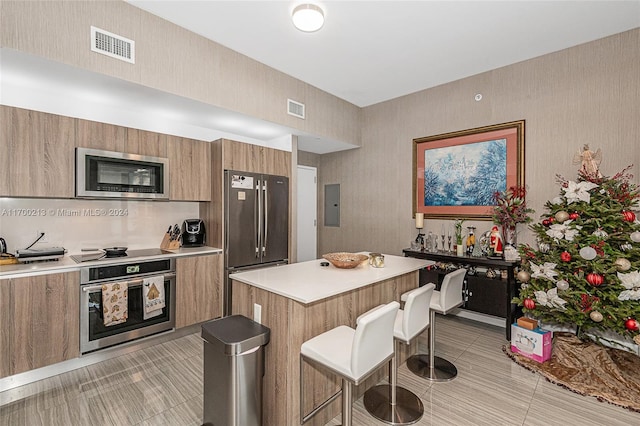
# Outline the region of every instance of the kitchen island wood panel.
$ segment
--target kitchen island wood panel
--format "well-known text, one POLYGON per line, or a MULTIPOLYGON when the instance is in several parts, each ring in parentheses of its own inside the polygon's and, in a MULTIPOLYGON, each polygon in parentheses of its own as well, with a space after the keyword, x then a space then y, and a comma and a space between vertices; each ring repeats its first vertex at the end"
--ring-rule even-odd
POLYGON ((180 258, 176 259, 176 329, 209 320, 222 316, 222 278, 223 258, 222 254, 209 255, 180 258))
POLYGON ((79 272, 74 272, 2 280, 0 295, 1 309, 6 312, 0 315, 0 327, 3 331, 2 338, 2 376, 12 375, 79 357, 79 272), (8 348, 4 347, 8 341, 8 348))
MULTIPOLYGON (((253 318, 254 303, 262 306, 261 323, 271 329, 271 340, 265 348, 265 367, 263 403, 263 421, 265 425, 300 425, 300 348, 303 342, 325 331, 341 325, 355 327, 358 316, 377 306, 394 300, 399 301, 401 294, 418 287, 418 269, 433 263, 424 261, 412 271, 398 273, 398 275, 356 287, 348 285, 349 290, 308 303, 268 290, 268 281, 263 288, 233 279, 232 313, 253 318)), ((305 364, 304 370, 305 378, 305 402, 304 413, 308 413, 340 388, 340 382, 334 375, 305 364)), ((339 397, 308 422, 312 425, 323 425, 341 412, 341 402, 339 397)), ((381 367, 377 372, 354 391, 356 397, 388 374, 387 368, 381 367)), ((297 282, 292 282, 287 288, 301 287, 299 300, 305 298, 305 286, 317 286, 317 279, 307 274, 307 280, 303 277, 297 282)), ((295 271, 297 265, 307 265, 309 273, 320 268, 318 260, 291 265, 263 269, 264 274, 271 270, 290 268, 295 271)), ((357 274, 365 275, 371 272, 369 265, 365 264, 353 270, 337 270, 352 278, 357 274)), ((409 354, 415 353, 417 343, 413 342, 409 347, 402 346, 399 363, 404 362, 409 354)), ((242 275, 250 273, 231 274, 231 278, 242 275)), ((252 278, 257 275, 247 275, 252 278)))
POLYGON ((73 118, 6 106, 0 106, 0 144, 3 148, 3 152, 0 156, 0 196, 31 197, 48 197, 71 198, 74 194, 74 168, 75 122, 73 118))
POLYGON ((170 182, 170 201, 211 201, 211 148, 210 143, 176 136, 167 135, 167 155, 169 160, 170 182))

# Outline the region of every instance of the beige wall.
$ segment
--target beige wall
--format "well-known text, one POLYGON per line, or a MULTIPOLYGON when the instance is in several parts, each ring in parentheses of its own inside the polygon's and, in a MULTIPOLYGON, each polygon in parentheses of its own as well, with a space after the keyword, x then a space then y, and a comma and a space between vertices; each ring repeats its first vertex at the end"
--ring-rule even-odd
MULTIPOLYGON (((335 251, 371 250, 398 255, 416 235, 412 213, 412 142, 414 138, 522 119, 526 119, 526 183, 529 188, 528 202, 536 210, 535 219, 544 212, 543 204, 560 193, 554 176, 558 173, 570 179, 576 179, 577 167, 572 164, 573 155, 586 143, 593 149, 601 148, 603 152, 602 173, 612 175, 631 163, 637 184, 640 167, 640 28, 631 31, 447 84, 368 107, 363 110, 362 147, 355 150, 323 155, 319 172, 319 193, 322 198, 324 184, 341 183, 341 228, 325 228, 319 216, 319 254, 335 251), (473 100, 476 93, 484 94, 481 103, 473 100)), ((425 230, 438 231, 442 221, 426 220, 425 230)), ((532 234, 526 229, 519 235, 519 242, 532 242, 532 234)), ((490 222, 476 222, 479 232, 490 229, 490 222)))
POLYGON ((0 46, 13 49, 186 97, 331 139, 356 145, 360 144, 360 108, 216 43, 188 31, 147 12, 121 1, 1 1, 0 6, 0 46), (92 52, 90 48, 90 29, 91 25, 135 41, 136 61, 134 65, 92 52), (289 98, 306 104, 306 120, 301 120, 287 114, 285 101, 289 98))

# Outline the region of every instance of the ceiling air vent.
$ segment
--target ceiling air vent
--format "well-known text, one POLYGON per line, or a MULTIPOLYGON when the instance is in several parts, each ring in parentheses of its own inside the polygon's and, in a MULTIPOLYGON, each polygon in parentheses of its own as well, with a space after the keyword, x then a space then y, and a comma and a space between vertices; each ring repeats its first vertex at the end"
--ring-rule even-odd
POLYGON ((287 110, 288 114, 302 119, 305 119, 305 105, 302 103, 297 102, 290 99, 287 99, 287 110))
POLYGON ((118 59, 131 63, 135 63, 135 42, 123 37, 95 27, 91 26, 91 50, 95 52, 99 53, 118 59))

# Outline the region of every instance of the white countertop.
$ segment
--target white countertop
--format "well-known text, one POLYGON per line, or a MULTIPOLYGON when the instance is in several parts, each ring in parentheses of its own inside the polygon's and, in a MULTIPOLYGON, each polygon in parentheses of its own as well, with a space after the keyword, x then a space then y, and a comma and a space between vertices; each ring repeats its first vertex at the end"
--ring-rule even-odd
POLYGON ((319 264, 326 260, 320 259, 287 265, 265 268, 231 274, 231 279, 307 304, 398 276, 418 270, 435 263, 434 261, 384 254, 384 268, 374 268, 366 262, 352 269, 340 269, 331 265, 324 267, 319 264))
MULTIPOLYGON (((71 259, 70 254, 65 254, 61 259, 54 261, 45 261, 29 263, 22 263, 7 265, 0 265, 0 279, 6 279, 66 272, 78 271, 82 268, 98 265, 105 265, 117 263, 122 263, 125 258, 120 257, 107 260, 93 261, 78 263, 71 259)), ((126 257, 126 261, 135 260, 151 260, 167 258, 214 254, 222 253, 222 248, 206 247, 181 248, 176 250, 167 250, 167 253, 152 256, 136 257, 126 257)))

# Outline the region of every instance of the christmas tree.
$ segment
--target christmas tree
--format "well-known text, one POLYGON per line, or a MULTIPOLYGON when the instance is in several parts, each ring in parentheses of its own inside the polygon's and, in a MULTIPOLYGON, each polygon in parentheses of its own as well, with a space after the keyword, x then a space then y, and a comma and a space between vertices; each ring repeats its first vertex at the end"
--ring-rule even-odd
POLYGON ((517 277, 521 284, 519 296, 514 299, 528 314, 545 322, 573 327, 579 337, 594 330, 611 331, 640 343, 640 225, 633 210, 638 208, 639 192, 637 185, 630 182, 633 176, 628 172, 630 167, 611 177, 603 177, 596 167, 585 167, 584 161, 576 181, 570 181, 560 176, 556 177, 561 187, 560 196, 544 204, 546 212, 540 223, 529 226, 536 234, 537 249, 525 244, 518 247, 522 258, 522 267, 517 277))

